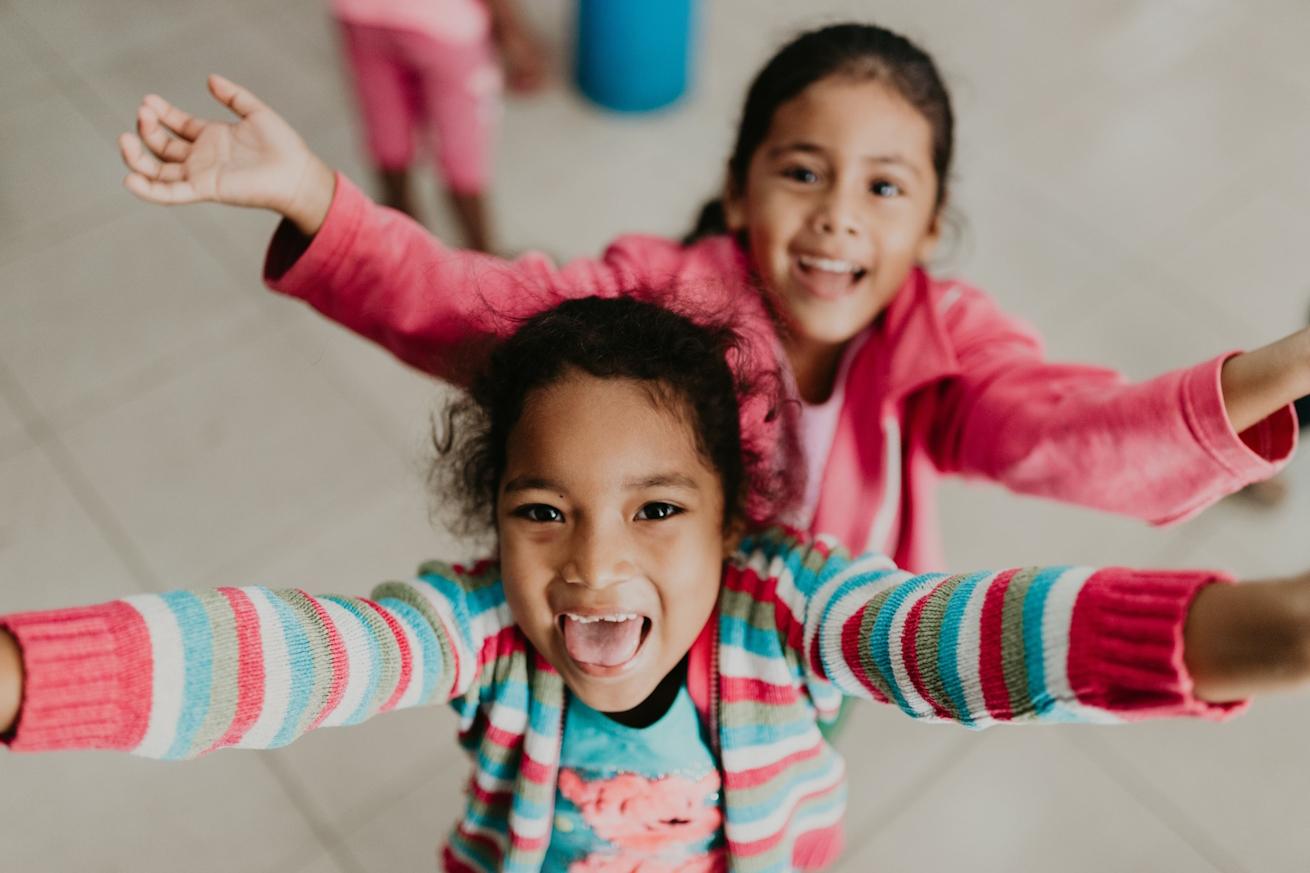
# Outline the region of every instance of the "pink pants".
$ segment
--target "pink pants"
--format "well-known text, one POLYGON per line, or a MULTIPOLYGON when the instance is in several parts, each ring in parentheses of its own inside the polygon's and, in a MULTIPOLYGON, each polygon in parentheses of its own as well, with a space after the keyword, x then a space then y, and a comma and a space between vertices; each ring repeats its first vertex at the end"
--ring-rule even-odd
POLYGON ((491 141, 500 107, 501 77, 489 39, 466 43, 446 43, 421 32, 341 21, 344 46, 354 77, 368 151, 374 164, 382 170, 405 170, 413 163, 417 136, 425 135, 447 188, 462 195, 480 193, 487 185, 490 169, 491 141))

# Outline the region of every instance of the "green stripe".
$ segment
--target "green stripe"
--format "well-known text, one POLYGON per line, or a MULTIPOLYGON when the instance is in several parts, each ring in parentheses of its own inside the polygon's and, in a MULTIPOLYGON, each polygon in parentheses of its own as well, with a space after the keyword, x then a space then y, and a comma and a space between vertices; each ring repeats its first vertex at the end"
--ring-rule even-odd
POLYGON ((1037 576, 1037 568, 1026 568, 1016 573, 1006 591, 1003 606, 1001 655, 1003 673, 1013 716, 1018 717, 1032 712, 1033 708, 1029 693, 1023 627, 1023 605, 1028 591, 1037 576))
POLYGON ((887 600, 895 590, 895 586, 889 586, 879 592, 869 600, 861 617, 858 639, 858 653, 860 664, 864 678, 884 695, 888 701, 896 701, 892 685, 892 677, 884 676, 880 671, 873 657, 871 637, 880 612, 884 609, 887 600))
POLYGON ((294 590, 280 590, 272 593, 287 603, 298 617, 309 642, 309 653, 313 659, 312 672, 313 684, 307 696, 304 710, 300 712, 293 736, 299 736, 305 733, 322 712, 330 695, 333 673, 330 657, 329 635, 323 621, 314 605, 314 601, 302 592, 294 590))
POLYGON ((919 625, 914 642, 921 681, 932 698, 930 702, 949 712, 952 718, 958 719, 959 715, 948 692, 941 672, 939 659, 941 634, 948 606, 953 593, 968 576, 957 575, 944 580, 928 595, 921 612, 919 625))

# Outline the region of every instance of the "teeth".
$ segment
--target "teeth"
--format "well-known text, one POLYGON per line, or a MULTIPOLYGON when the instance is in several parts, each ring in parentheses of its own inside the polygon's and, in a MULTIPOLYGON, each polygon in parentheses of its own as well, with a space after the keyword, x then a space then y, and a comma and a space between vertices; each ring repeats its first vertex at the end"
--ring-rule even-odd
POLYGON ((602 621, 615 622, 622 622, 639 619, 638 615, 634 613, 620 613, 609 615, 604 615, 584 616, 571 613, 565 613, 566 617, 573 621, 584 624, 602 621))
POLYGON ((798 259, 803 266, 828 272, 839 273, 854 273, 860 268, 856 265, 846 260, 817 257, 807 255, 800 255, 798 259))

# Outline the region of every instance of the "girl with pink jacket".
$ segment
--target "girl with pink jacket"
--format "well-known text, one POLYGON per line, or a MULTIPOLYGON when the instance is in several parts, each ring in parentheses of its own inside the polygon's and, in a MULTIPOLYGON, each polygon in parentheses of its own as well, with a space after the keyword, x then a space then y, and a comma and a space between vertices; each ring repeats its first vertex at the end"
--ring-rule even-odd
MULTIPOLYGON (((511 334, 520 319, 571 297, 623 295, 636 288, 685 313, 741 309, 754 326, 739 368, 781 366, 792 387, 805 486, 792 520, 801 528, 834 535, 854 551, 879 550, 914 572, 943 566, 932 494, 941 473, 986 477, 1017 491, 1164 523, 1184 518, 1251 482, 1270 476, 1291 456, 1297 439, 1292 400, 1310 392, 1310 329, 1249 353, 1226 351, 1194 366, 1135 385, 1105 368, 1047 363, 1037 338, 968 284, 936 279, 921 267, 939 239, 954 146, 951 102, 930 57, 908 40, 874 25, 843 24, 803 34, 781 50, 758 75, 747 96, 722 200, 705 208, 696 232, 685 242, 637 235, 618 238, 600 257, 556 266, 537 253, 511 261, 448 247, 402 215, 377 206, 321 162, 274 112, 241 87, 215 76, 210 90, 240 117, 234 124, 200 120, 152 95, 140 108, 137 135, 120 139, 129 190, 152 203, 208 201, 273 209, 287 218, 271 243, 265 270, 270 287, 305 301, 417 367, 459 385, 476 365, 478 339, 511 334)), ((743 408, 743 433, 776 450, 776 424, 766 409, 743 408)))

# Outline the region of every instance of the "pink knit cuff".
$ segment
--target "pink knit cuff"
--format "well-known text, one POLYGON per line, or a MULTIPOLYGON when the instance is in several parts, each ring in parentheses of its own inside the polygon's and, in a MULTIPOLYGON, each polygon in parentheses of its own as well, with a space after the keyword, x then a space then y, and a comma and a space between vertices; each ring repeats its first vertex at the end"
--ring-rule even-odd
POLYGON ((307 238, 289 221, 281 222, 275 231, 266 254, 263 275, 266 285, 273 290, 302 299, 309 299, 314 289, 322 283, 322 277, 335 270, 355 237, 363 217, 372 204, 359 188, 340 172, 336 172, 334 195, 323 224, 313 237, 307 238))
POLYGON ((1271 476, 1293 455, 1297 442, 1298 428, 1293 406, 1288 404, 1239 434, 1233 428, 1226 411, 1222 390, 1221 373, 1224 362, 1242 352, 1230 351, 1184 372, 1181 389, 1184 409, 1188 424, 1208 453, 1235 477, 1239 486, 1271 476))
POLYGON ((1150 718, 1188 716, 1222 721, 1246 709, 1246 701, 1217 704, 1198 699, 1184 661, 1183 630, 1190 605, 1197 592, 1208 584, 1231 582, 1229 577, 1209 571, 1137 571, 1115 569, 1098 571, 1087 583, 1077 599, 1071 631, 1068 665, 1069 681, 1079 702, 1114 712, 1121 719, 1132 721, 1150 718))
POLYGON ((15 732, 4 742, 17 751, 42 751, 75 748, 95 748, 129 750, 136 747, 144 735, 150 711, 152 681, 148 631, 139 613, 119 600, 102 606, 11 615, 0 618, 0 625, 14 636, 22 652, 24 669, 23 700, 15 732))

